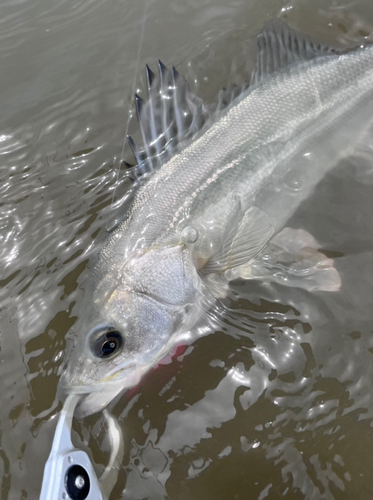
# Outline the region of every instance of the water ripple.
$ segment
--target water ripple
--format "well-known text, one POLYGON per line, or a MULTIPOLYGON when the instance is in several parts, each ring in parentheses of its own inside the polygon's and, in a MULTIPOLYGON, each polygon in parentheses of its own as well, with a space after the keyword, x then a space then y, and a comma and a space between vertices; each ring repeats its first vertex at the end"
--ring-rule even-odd
MULTIPOLYGON (((372 5, 364 2, 357 18, 358 2, 327 9, 325 1, 287 3, 239 2, 229 7, 209 2, 150 2, 140 57, 136 59, 145 4, 97 0, 32 3, 21 0, 3 1, 0 7, 0 44, 2 104, 2 124, 0 132, 0 368, 3 402, 0 412, 0 483, 3 498, 38 498, 43 465, 48 456, 60 404, 55 395, 66 334, 78 315, 89 264, 110 227, 121 215, 110 208, 119 206, 129 186, 119 178, 114 157, 120 157, 133 86, 143 77, 134 74, 140 64, 154 63, 159 57, 168 64, 179 63, 197 93, 211 102, 222 85, 244 81, 253 62, 247 37, 257 32, 265 21, 279 13, 294 25, 331 39, 368 39, 372 5)), ((248 498, 285 497, 300 499, 364 498, 373 494, 371 483, 373 432, 371 382, 373 373, 371 311, 373 261, 372 222, 372 146, 369 140, 359 152, 320 185, 315 196, 308 199, 291 222, 294 227, 305 227, 332 253, 343 281, 340 295, 313 294, 276 285, 235 282, 226 301, 227 310, 209 337, 209 327, 200 328, 201 335, 182 355, 176 354, 167 364, 159 365, 140 386, 111 405, 125 429, 126 455, 112 498, 248 498)), ((97 416, 74 424, 74 440, 91 448, 99 472, 107 461, 102 417, 97 416)))

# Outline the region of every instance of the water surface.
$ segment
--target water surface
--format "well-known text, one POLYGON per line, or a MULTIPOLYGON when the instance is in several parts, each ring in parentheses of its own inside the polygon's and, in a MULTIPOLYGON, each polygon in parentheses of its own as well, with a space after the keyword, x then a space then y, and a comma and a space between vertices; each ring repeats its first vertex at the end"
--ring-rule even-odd
MULTIPOLYGON (((39 495, 44 464, 49 453, 60 404, 55 395, 68 330, 79 315, 89 264, 111 226, 121 217, 118 202, 128 187, 118 170, 125 134, 133 129, 133 93, 144 89, 143 68, 146 62, 155 69, 158 57, 167 65, 175 64, 196 93, 211 103, 221 87, 245 81, 253 64, 252 46, 248 41, 268 19, 281 15, 292 26, 327 42, 342 44, 362 43, 373 30, 373 4, 369 1, 278 1, 166 0, 132 2, 105 0, 36 2, 12 1, 0 5, 1 116, 0 145, 0 362, 1 391, 0 424, 0 495, 3 500, 33 498, 39 495)), ((340 293, 314 293, 257 282, 234 281, 225 304, 228 308, 215 334, 199 338, 185 351, 144 378, 139 387, 117 399, 110 407, 124 429, 125 453, 111 499, 225 499, 372 499, 373 406, 371 384, 373 373, 373 204, 372 145, 368 141, 353 157, 343 160, 321 183, 286 225, 308 230, 333 259, 343 281, 340 293)), ((74 423, 74 441, 88 448, 99 473, 107 462, 108 454, 102 415, 74 423)))

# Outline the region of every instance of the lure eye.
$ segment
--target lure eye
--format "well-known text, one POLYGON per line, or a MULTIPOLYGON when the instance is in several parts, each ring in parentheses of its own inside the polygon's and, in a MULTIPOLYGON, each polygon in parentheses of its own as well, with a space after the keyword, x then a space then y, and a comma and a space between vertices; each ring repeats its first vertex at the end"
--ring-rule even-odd
POLYGON ((96 357, 103 358, 107 358, 111 357, 119 351, 123 344, 123 337, 119 332, 115 331, 108 331, 97 338, 93 346, 93 352, 96 357))

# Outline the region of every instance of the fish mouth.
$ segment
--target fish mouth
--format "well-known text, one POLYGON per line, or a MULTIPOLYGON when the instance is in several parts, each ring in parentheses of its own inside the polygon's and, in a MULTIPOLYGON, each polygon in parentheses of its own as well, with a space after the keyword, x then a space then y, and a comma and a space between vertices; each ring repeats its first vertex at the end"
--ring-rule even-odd
POLYGON ((68 372, 68 370, 61 375, 58 386, 61 393, 68 394, 85 394, 95 392, 100 392, 109 386, 119 385, 124 388, 136 385, 140 379, 142 371, 142 367, 133 362, 132 362, 119 369, 114 370, 99 380, 90 382, 86 382, 80 375, 76 375, 68 372))
POLYGON ((57 391, 58 398, 63 401, 68 395, 72 394, 81 396, 74 414, 77 418, 82 418, 99 412, 109 405, 112 400, 122 392, 135 386, 139 383, 143 374, 149 370, 161 357, 164 349, 152 360, 147 359, 145 363, 140 363, 130 358, 121 366, 117 366, 98 380, 87 380, 82 376, 81 369, 78 370, 79 363, 67 365, 60 378, 57 391))
POLYGON ((60 399, 64 400, 67 396, 72 394, 80 396, 79 401, 75 409, 74 416, 77 418, 83 418, 101 411, 107 407, 115 397, 133 385, 125 382, 127 381, 120 381, 123 383, 100 383, 93 385, 72 385, 64 386, 62 385, 58 387, 58 395, 60 399))
POLYGON ((104 410, 117 395, 126 390, 138 384, 141 378, 142 371, 136 367, 136 363, 132 363, 112 373, 111 373, 99 380, 91 383, 86 383, 79 377, 70 377, 68 373, 62 375, 59 382, 57 393, 60 400, 64 400, 68 395, 72 394, 81 396, 75 411, 74 416, 78 418, 82 418, 104 410))

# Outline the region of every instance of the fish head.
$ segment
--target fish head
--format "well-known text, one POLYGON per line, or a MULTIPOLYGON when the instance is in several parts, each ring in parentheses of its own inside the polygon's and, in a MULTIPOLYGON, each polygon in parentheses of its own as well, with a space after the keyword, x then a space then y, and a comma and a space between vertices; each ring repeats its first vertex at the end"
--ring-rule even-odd
POLYGON ((76 410, 76 416, 82 417, 102 410, 122 391, 138 384, 142 375, 166 355, 180 334, 186 333, 198 318, 200 307, 198 297, 200 290, 200 279, 186 247, 178 245, 171 247, 151 250, 140 256, 129 260, 124 266, 102 263, 100 254, 88 280, 82 310, 70 336, 73 340, 70 350, 66 353, 65 366, 59 384, 59 391, 64 394, 75 393, 84 395, 76 410))

